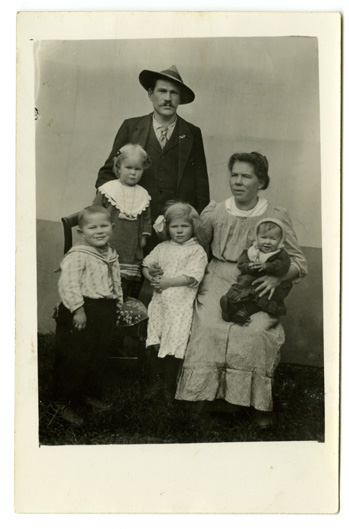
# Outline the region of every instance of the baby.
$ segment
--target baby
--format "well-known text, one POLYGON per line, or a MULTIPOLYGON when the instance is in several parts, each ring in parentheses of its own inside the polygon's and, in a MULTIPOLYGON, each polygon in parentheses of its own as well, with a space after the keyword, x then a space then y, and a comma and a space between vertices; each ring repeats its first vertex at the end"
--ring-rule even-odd
POLYGON ((236 282, 220 300, 223 321, 237 323, 242 325, 248 323, 251 315, 260 311, 266 312, 276 317, 286 314, 284 299, 292 288, 292 281, 281 281, 270 298, 268 293, 261 297, 252 284, 257 278, 265 275, 274 276, 281 278, 287 273, 290 266, 290 259, 287 253, 283 248, 284 228, 279 220, 272 218, 267 218, 260 221, 256 227, 256 239, 252 246, 242 252, 238 260, 237 266, 241 273, 236 282))

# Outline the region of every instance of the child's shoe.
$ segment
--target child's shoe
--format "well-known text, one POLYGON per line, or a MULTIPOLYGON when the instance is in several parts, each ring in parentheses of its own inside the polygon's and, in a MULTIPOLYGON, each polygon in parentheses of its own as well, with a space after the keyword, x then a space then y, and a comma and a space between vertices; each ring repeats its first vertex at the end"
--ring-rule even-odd
POLYGON ((151 401, 156 400, 160 400, 160 395, 162 391, 163 384, 163 380, 161 375, 160 374, 156 374, 156 375, 149 377, 149 379, 147 387, 144 392, 143 396, 143 400, 149 400, 151 401))
POLYGON ((233 312, 232 308, 226 295, 223 295, 220 300, 220 304, 222 311, 222 317, 224 321, 228 322, 232 322, 233 312))
POLYGON ((239 310, 233 315, 232 321, 235 323, 238 323, 239 325, 243 325, 250 322, 250 320, 248 312, 247 313, 246 309, 243 308, 239 310))
POLYGON ((84 403, 93 409, 96 413, 100 413, 108 411, 112 408, 112 404, 110 403, 105 403, 94 397, 84 397, 84 403))
POLYGON ((147 348, 148 358, 148 366, 149 370, 148 373, 147 386, 144 392, 143 397, 144 400, 157 400, 161 398, 160 395, 162 391, 163 385, 163 369, 164 365, 163 364, 164 360, 158 357, 159 346, 155 345, 156 346, 150 346, 147 348))
POLYGON ((273 424, 273 417, 272 412, 261 411, 261 410, 254 409, 253 416, 253 422, 258 429, 263 431, 271 429, 271 428, 273 424))
POLYGON ((84 424, 84 420, 68 405, 59 405, 57 412, 58 416, 68 422, 72 425, 76 427, 80 427, 84 424))
POLYGON ((180 362, 180 359, 175 358, 174 356, 169 355, 164 358, 164 371, 163 392, 164 400, 168 407, 173 407, 175 403, 176 384, 177 380, 178 370, 180 362))

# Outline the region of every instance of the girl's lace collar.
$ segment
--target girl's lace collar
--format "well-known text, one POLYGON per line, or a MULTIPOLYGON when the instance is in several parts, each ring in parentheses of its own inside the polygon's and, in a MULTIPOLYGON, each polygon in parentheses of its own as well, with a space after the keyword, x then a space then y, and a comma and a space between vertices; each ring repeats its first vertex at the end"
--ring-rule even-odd
POLYGON ((104 195, 111 204, 121 211, 120 212, 131 220, 136 218, 149 206, 151 198, 147 191, 139 185, 131 186, 125 186, 118 180, 112 180, 102 185, 98 190, 98 191, 104 195))

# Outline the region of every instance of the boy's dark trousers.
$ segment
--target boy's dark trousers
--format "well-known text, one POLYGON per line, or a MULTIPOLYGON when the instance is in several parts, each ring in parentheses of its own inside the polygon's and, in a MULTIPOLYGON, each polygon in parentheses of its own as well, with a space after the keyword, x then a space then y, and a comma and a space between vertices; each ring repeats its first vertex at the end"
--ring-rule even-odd
POLYGON ((110 350, 111 340, 115 329, 116 315, 116 301, 111 299, 96 299, 84 298, 84 308, 87 320, 85 329, 81 331, 75 329, 73 323, 73 314, 61 303, 58 310, 56 331, 55 360, 53 375, 53 390, 55 399, 65 401, 77 401, 83 396, 99 397, 103 385, 106 365, 110 350))

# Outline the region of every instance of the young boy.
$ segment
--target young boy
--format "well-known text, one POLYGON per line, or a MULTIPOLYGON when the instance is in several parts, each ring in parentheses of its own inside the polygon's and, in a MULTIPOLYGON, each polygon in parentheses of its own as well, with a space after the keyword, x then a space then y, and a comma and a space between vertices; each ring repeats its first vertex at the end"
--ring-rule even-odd
POLYGON ((58 285, 59 294, 61 299, 57 316, 55 361, 53 377, 54 397, 57 403, 60 416, 77 427, 83 424, 83 420, 74 409, 74 405, 80 403, 86 404, 97 411, 105 411, 110 407, 99 400, 107 358, 118 312, 123 302, 119 264, 116 252, 108 246, 113 227, 109 215, 105 208, 98 206, 92 206, 84 209, 79 215, 79 224, 78 231, 82 240, 68 252, 61 263, 61 274, 58 285))

